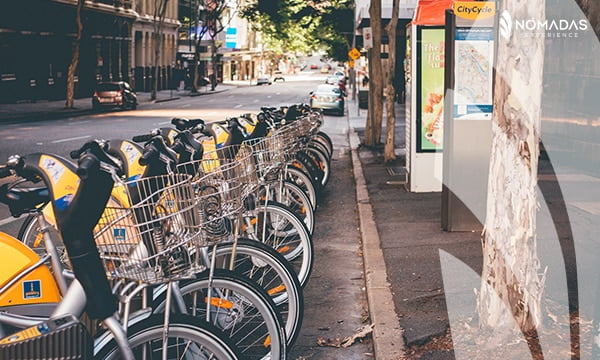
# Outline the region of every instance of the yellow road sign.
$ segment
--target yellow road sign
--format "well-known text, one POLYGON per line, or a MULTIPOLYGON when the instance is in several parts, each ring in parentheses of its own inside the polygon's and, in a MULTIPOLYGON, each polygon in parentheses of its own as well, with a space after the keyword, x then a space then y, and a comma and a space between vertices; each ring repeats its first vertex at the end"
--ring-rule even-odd
POLYGON ((355 48, 353 48, 348 52, 348 56, 353 60, 355 60, 359 59, 361 55, 359 50, 355 48))

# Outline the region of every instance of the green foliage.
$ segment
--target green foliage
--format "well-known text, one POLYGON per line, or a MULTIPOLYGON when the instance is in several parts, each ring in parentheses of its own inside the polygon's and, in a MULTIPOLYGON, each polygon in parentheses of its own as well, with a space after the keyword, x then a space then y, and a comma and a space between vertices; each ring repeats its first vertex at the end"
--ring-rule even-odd
POLYGON ((353 0, 315 0, 311 1, 297 0, 254 0, 241 11, 242 16, 248 19, 253 25, 255 29, 261 32, 266 39, 266 44, 270 50, 285 52, 286 51, 294 51, 311 52, 317 50, 325 50, 329 57, 337 61, 347 61, 347 53, 351 44, 354 23, 348 19, 354 19, 353 0))

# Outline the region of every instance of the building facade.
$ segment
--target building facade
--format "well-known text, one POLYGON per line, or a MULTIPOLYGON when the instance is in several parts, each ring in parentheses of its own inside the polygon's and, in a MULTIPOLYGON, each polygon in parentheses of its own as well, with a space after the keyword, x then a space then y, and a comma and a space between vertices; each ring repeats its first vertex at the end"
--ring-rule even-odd
POLYGON ((155 12, 155 7, 161 1, 153 0, 135 0, 135 11, 138 15, 133 25, 131 50, 132 58, 132 84, 137 91, 151 91, 153 84, 154 70, 158 66, 158 89, 166 89, 175 87, 174 71, 176 60, 178 29, 181 25, 178 19, 178 2, 174 0, 168 0, 165 16, 162 26, 161 33, 159 57, 155 62, 156 41, 154 35, 157 18, 155 12))
MULTIPOLYGON (((76 0, 21 0, 7 2, 0 13, 0 101, 5 103, 64 99, 66 92, 66 78, 72 55, 73 42, 77 34, 76 17, 76 0)), ((152 32, 154 19, 152 6, 155 0, 87 0, 81 14, 83 26, 79 63, 75 79, 75 98, 90 97, 97 82, 122 80, 131 82, 137 91, 149 91, 148 80, 154 65, 152 32)), ((178 25, 176 0, 169 0, 166 19, 162 34, 161 56, 158 63, 161 73, 160 88, 167 88, 170 83, 169 76, 175 60, 176 36, 178 25)))

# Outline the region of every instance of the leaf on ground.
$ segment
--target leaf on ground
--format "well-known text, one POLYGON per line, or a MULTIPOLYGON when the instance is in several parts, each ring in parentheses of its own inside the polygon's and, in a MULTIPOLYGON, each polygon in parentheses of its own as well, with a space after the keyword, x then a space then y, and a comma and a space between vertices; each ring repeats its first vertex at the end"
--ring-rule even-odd
POLYGON ((366 337, 373 332, 374 324, 370 324, 364 326, 357 332, 351 336, 343 338, 331 338, 317 337, 317 346, 328 346, 332 347, 345 348, 353 345, 356 341, 366 337))

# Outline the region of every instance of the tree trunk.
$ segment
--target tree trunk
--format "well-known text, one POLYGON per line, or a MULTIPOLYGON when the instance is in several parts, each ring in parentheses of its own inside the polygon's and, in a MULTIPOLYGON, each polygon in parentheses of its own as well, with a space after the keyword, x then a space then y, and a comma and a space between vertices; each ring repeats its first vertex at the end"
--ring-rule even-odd
POLYGON ((83 28, 83 24, 81 18, 81 14, 85 1, 86 0, 78 0, 76 10, 76 15, 77 33, 76 38, 74 42, 73 48, 72 59, 68 69, 66 95, 66 99, 65 108, 74 108, 74 80, 75 74, 77 70, 79 60, 80 50, 80 45, 82 36, 83 28))
POLYGON ((384 161, 387 162, 392 161, 396 159, 395 150, 395 127, 396 123, 395 110, 395 99, 396 91, 394 85, 395 81, 396 47, 396 37, 399 9, 399 0, 393 0, 393 6, 391 19, 386 28, 389 41, 388 70, 386 90, 386 110, 387 114, 386 129, 386 137, 384 149, 384 161))
MULTIPOLYGON (((510 34, 501 31, 499 39, 494 90, 494 104, 492 128, 492 146, 489 175, 487 211, 485 223, 485 230, 482 241, 483 253, 482 283, 478 298, 478 312, 481 327, 499 329, 511 327, 511 317, 523 333, 536 334, 541 324, 541 304, 545 275, 540 275, 540 264, 537 256, 536 225, 537 198, 536 193, 539 148, 544 44, 544 38, 517 32, 510 34)), ((514 19, 545 19, 545 0, 520 1, 516 0, 504 0, 502 8, 514 19)))
POLYGON ((217 52, 215 38, 216 34, 211 37, 211 56, 212 72, 209 78, 210 80, 211 87, 211 91, 215 91, 217 84, 217 52))
POLYGON ((154 41, 154 64, 153 83, 151 95, 151 100, 157 100, 159 73, 159 63, 161 51, 162 35, 163 24, 167 6, 169 0, 155 0, 154 17, 154 35, 153 33, 154 41))
POLYGON ((371 1, 369 11, 373 42, 373 47, 370 51, 369 64, 369 108, 367 120, 367 127, 365 137, 365 145, 372 146, 379 144, 381 140, 381 132, 383 113, 383 75, 381 61, 381 37, 382 33, 381 24, 381 0, 371 1))

